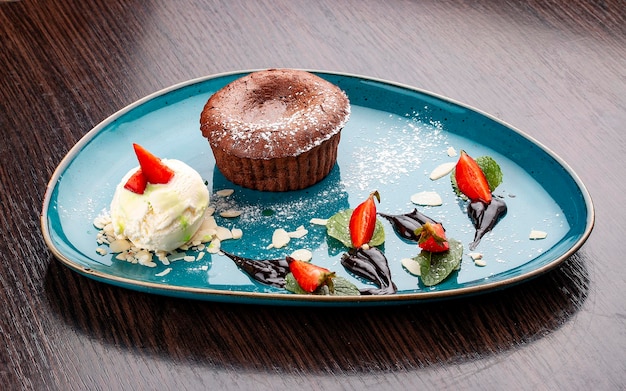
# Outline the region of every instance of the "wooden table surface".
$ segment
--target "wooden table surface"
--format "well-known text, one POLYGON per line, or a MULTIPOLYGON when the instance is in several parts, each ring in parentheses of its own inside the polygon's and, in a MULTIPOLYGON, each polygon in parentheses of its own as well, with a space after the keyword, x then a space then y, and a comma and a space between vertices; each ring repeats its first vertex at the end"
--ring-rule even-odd
POLYGON ((285 1, 26 0, 0 3, 0 295, 0 387, 4 389, 92 390, 97 389, 417 389, 421 387, 451 389, 613 390, 626 388, 626 278, 625 253, 626 59, 626 5, 623 0, 481 1, 285 1), (190 79, 223 72, 269 67, 290 67, 352 73, 402 83, 435 92, 485 111, 519 128, 564 158, 589 188, 596 208, 596 226, 582 249, 545 275, 502 291, 452 300, 386 307, 330 309, 225 304, 169 298, 134 292, 91 280, 68 269, 53 257, 42 237, 38 221, 47 181, 68 150, 95 125, 125 106, 155 91, 190 79))

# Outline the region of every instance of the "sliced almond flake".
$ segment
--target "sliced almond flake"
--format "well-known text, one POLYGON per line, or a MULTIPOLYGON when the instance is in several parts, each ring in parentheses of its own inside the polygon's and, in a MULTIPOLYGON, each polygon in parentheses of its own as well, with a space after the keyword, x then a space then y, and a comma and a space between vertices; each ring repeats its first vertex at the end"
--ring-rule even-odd
POLYGON ((170 273, 172 269, 173 268, 166 268, 166 269, 159 273, 155 274, 155 276, 160 277, 162 277, 170 273))
POLYGON ((483 258, 483 253, 473 252, 468 254, 470 258, 475 261, 483 258))
POLYGON ((276 229, 273 234, 272 238, 272 242, 273 248, 281 248, 285 246, 289 243, 290 239, 289 233, 286 230, 282 229, 276 229))
POLYGON ((476 259, 475 258, 474 263, 476 266, 483 267, 487 265, 487 262, 481 258, 482 259, 476 259))
POLYGON ((186 254, 182 252, 176 252, 171 254, 168 257, 169 261, 172 262, 178 261, 183 259, 186 254))
POLYGON ((115 240, 109 244, 110 251, 113 253, 118 253, 126 251, 130 249, 131 245, 131 244, 128 240, 122 239, 117 239, 119 240, 115 240))
POLYGON ((94 220, 93 223, 95 227, 102 230, 107 225, 111 223, 111 219, 110 216, 106 215, 99 215, 101 216, 97 216, 94 220))
POLYGON ((199 252, 197 258, 195 259, 200 260, 205 256, 206 253, 204 252, 199 252))
POLYGON ((447 162, 441 164, 432 171, 429 177, 432 180, 436 180, 441 178, 447 175, 455 168, 456 164, 456 162, 447 162))
POLYGON ((219 253, 221 245, 221 241, 217 238, 216 238, 212 240, 207 248, 207 252, 213 254, 215 254, 219 253))
POLYGON ((212 215, 205 218, 205 221, 203 221, 203 226, 211 228, 217 228, 218 225, 216 221, 214 215, 213 217, 212 215), (204 225, 205 224, 207 225, 204 225))
POLYGON ((311 224, 315 225, 326 226, 328 221, 328 219, 316 218, 312 218, 310 221, 311 224))
POLYGON ((220 216, 224 218, 235 218, 241 215, 242 213, 242 211, 238 210, 231 209, 224 211, 220 212, 220 216))
POLYGON ((241 229, 237 228, 233 228, 232 230, 231 228, 231 234, 233 239, 239 239, 243 236, 243 232, 241 229))
POLYGON ((141 263, 141 264, 148 267, 155 267, 158 265, 152 261, 147 261, 149 262, 141 263))
POLYGON ((412 203, 423 206, 438 206, 442 205, 442 201, 441 196, 437 192, 431 191, 424 191, 411 195, 410 199, 412 203))
POLYGON ((402 266, 410 273, 416 276, 420 276, 421 275, 421 271, 419 263, 415 260, 410 258, 402 258, 401 261, 402 266))
POLYGON ((447 148, 447 154, 449 157, 453 157, 457 156, 457 152, 455 148, 451 146, 447 148))
POLYGON ((207 208, 205 212, 205 218, 208 217, 212 216, 215 212, 215 207, 211 206, 207 207, 207 208))
POLYGON ((538 230, 531 230, 529 237, 530 240, 538 240, 545 239, 547 236, 547 232, 542 231, 538 230))
POLYGON ((227 197, 233 194, 234 193, 234 189, 223 189, 216 192, 216 195, 222 197, 227 197))
POLYGON ((107 235, 110 236, 114 236, 114 228, 112 224, 110 223, 103 228, 103 232, 107 235))
POLYGON ((128 258, 128 253, 123 252, 123 253, 118 254, 115 258, 119 260, 126 261, 128 258))
POLYGON ((149 251, 145 250, 142 250, 135 254, 135 258, 137 259, 139 263, 144 264, 145 264, 151 261, 152 259, 152 255, 149 251))
POLYGON ((296 231, 290 232, 288 234, 290 238, 301 238, 305 236, 308 232, 303 226, 297 228, 296 231))
POLYGON ((232 234, 230 229, 223 227, 217 227, 216 234, 217 239, 221 241, 225 240, 232 239, 232 234))
POLYGON ((297 260, 303 261, 307 262, 311 260, 313 255, 311 251, 307 249, 298 249, 291 253, 291 257, 297 260))
POLYGON ((192 262, 196 260, 197 259, 193 256, 188 255, 188 256, 183 257, 183 260, 186 262, 192 262))
POLYGON ((99 255, 103 256, 107 254, 107 250, 105 248, 99 247, 96 250, 96 251, 99 255))

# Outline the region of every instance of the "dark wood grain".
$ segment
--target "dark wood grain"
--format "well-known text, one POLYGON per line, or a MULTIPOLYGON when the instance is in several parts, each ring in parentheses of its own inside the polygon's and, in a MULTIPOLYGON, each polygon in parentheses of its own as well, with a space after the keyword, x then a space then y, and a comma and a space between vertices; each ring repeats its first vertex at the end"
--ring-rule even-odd
POLYGON ((626 131, 626 5, 623 1, 478 1, 474 2, 400 1, 164 1, 0 1, 0 286, 0 382, 2 389, 350 389, 564 389, 623 389, 626 385, 626 274, 623 262, 624 223, 626 131), (585 246, 558 268, 538 278, 501 291, 460 299, 390 307, 334 309, 289 308, 197 302, 142 294, 99 283, 76 274, 53 259, 40 234, 39 215, 47 181, 69 148, 101 120, 141 97, 181 81, 219 72, 268 67, 290 67, 347 72, 404 83, 445 95, 491 113, 533 136, 565 159, 589 187, 596 206, 596 228, 585 246))

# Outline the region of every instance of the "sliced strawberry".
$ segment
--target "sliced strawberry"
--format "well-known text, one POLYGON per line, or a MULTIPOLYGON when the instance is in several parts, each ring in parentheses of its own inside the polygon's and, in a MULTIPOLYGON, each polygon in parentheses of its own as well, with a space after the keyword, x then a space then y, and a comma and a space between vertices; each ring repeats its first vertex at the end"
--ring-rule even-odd
POLYGON ((433 224, 427 221, 422 227, 418 228, 415 233, 419 238, 418 243, 419 247, 424 250, 435 253, 443 252, 449 250, 449 244, 447 241, 444 228, 440 223, 433 224))
POLYGON ((149 152, 144 148, 137 144, 132 144, 141 168, 148 182, 154 184, 164 184, 169 182, 174 175, 174 171, 162 163, 160 159, 149 152))
POLYGON ((375 197, 380 203, 380 196, 378 191, 373 191, 367 199, 356 207, 351 216, 349 224, 349 230, 352 243, 355 248, 358 248, 370 241, 374 232, 376 224, 376 207, 374 199, 375 197))
POLYGON ((460 157, 456 165, 455 172, 455 177, 459 190, 464 194, 472 201, 481 201, 488 205, 491 201, 492 197, 489 185, 484 173, 474 159, 464 151, 461 151, 460 157))
POLYGON ((125 184, 124 188, 132 192, 139 194, 143 194, 146 188, 147 184, 147 180, 140 167, 128 180, 125 184))
POLYGON ((329 289, 333 292, 333 285, 332 278, 335 277, 335 273, 325 268, 306 262, 298 260, 288 256, 286 259, 289 264, 290 270, 298 284, 304 291, 311 293, 318 289, 321 285, 328 285, 329 289))

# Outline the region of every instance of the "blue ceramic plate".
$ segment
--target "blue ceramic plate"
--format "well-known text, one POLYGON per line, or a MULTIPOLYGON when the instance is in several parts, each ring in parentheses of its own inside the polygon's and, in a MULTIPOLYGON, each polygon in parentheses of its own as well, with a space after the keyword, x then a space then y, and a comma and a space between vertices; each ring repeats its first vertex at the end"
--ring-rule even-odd
POLYGON ((265 193, 244 189, 229 182, 216 170, 211 149, 199 130, 199 115, 207 99, 220 87, 250 72, 237 72, 197 79, 157 92, 123 109, 96 126, 74 146, 53 174, 46 192, 41 219, 45 241, 56 257, 71 269, 96 280, 144 292, 212 301, 302 305, 357 305, 390 304, 471 294, 504 287, 538 275, 556 266, 582 246, 592 230, 594 215, 591 199, 583 184, 562 159, 523 133, 484 113, 445 98, 403 85, 351 75, 315 72, 346 91, 352 106, 351 119, 343 131, 337 163, 329 176, 318 184, 305 190, 285 193, 265 193), (327 237, 324 227, 310 225, 311 217, 326 218, 343 209, 356 206, 377 188, 382 196, 378 211, 393 214, 407 213, 415 208, 409 196, 421 191, 436 191, 444 200, 440 207, 417 207, 424 213, 444 223, 448 234, 467 246, 473 239, 474 229, 465 211, 465 204, 454 195, 448 177, 435 181, 429 179, 430 172, 441 163, 456 161, 457 157, 448 157, 447 148, 463 149, 473 156, 490 155, 500 164, 504 175, 503 183, 493 193, 507 201, 508 213, 482 241, 476 251, 482 253, 487 266, 477 267, 468 256, 464 256, 461 268, 442 283, 433 287, 425 287, 402 267, 400 259, 417 255, 418 248, 399 239, 385 221, 386 239, 384 247, 398 292, 389 296, 331 297, 297 295, 254 282, 223 255, 208 255, 196 262, 177 261, 167 266, 158 263, 154 268, 118 261, 110 254, 103 256, 96 253, 96 230, 93 219, 109 206, 116 184, 129 169, 137 164, 131 145, 135 141, 159 156, 183 160, 196 169, 206 179, 213 194, 220 189, 236 189, 228 202, 245 213, 239 218, 219 221, 220 225, 241 228, 245 234, 241 239, 222 242, 224 250, 247 257, 259 259, 281 258, 297 249, 306 248, 313 252, 313 262, 331 269, 361 287, 369 286, 367 282, 354 277, 338 262, 345 248, 327 237), (280 227, 292 232, 303 224, 310 232, 302 238, 292 240, 286 248, 268 250, 273 231, 280 227), (534 229, 548 232, 544 240, 529 240, 529 232, 534 229))

